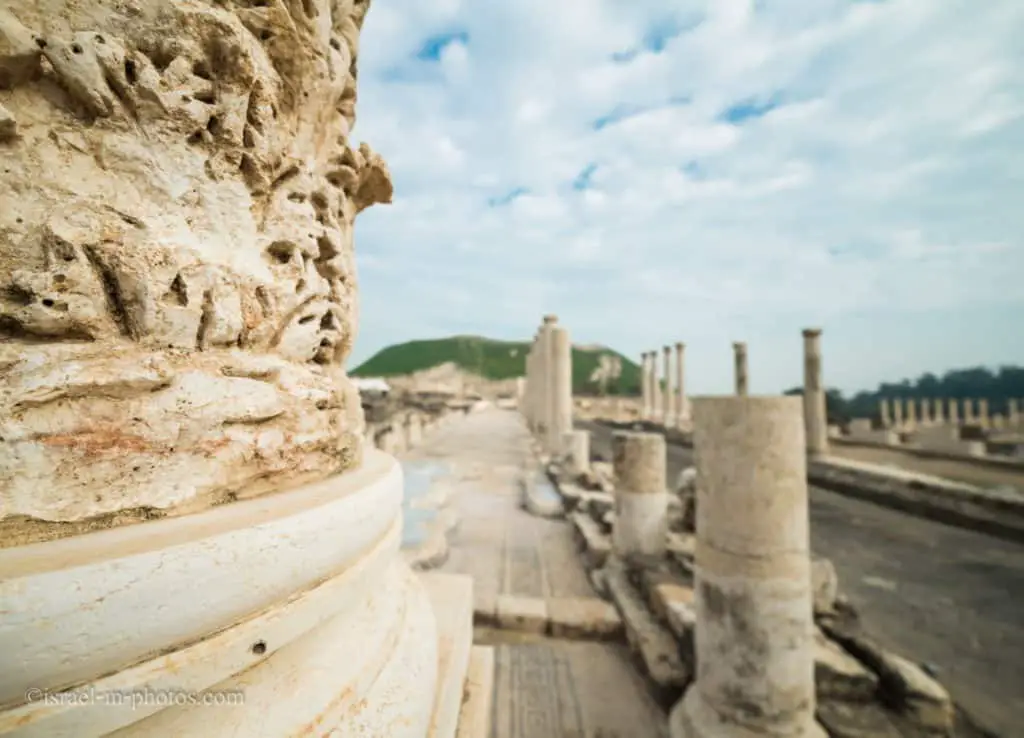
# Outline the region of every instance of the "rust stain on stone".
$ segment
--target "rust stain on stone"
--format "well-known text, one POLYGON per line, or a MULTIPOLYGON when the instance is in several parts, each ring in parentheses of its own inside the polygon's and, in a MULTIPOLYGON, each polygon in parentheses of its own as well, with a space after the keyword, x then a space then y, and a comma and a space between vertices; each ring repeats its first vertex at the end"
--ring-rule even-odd
POLYGON ((99 454, 109 452, 148 452, 153 450, 152 444, 146 439, 134 434, 121 432, 115 428, 103 428, 72 433, 56 434, 43 437, 39 440, 46 446, 70 448, 82 451, 88 454, 99 454))

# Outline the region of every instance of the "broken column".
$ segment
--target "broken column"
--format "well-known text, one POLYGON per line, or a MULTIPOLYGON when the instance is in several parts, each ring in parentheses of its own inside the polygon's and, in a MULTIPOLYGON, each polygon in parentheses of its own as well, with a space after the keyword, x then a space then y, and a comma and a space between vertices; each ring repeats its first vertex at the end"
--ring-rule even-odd
POLYGON ((662 421, 665 427, 672 427, 675 423, 675 394, 672 387, 671 358, 671 347, 667 345, 663 347, 663 362, 664 390, 662 396, 662 421))
POLYGON ((648 351, 641 354, 641 360, 640 373, 642 398, 641 413, 641 419, 646 420, 650 419, 653 415, 653 392, 651 383, 650 366, 650 355, 648 351))
POLYGON ((978 399, 978 404, 977 423, 983 428, 988 428, 990 424, 989 415, 989 404, 986 398, 978 399))
POLYGON ((565 442, 567 469, 574 476, 587 472, 590 468, 590 432, 583 430, 573 430, 567 434, 565 442))
POLYGON ((916 400, 913 398, 907 398, 905 402, 905 421, 909 430, 914 430, 918 425, 916 417, 916 400))
POLYGON ((826 394, 822 378, 821 329, 805 329, 803 333, 804 343, 804 388, 803 399, 806 430, 807 453, 813 456, 828 453, 826 394))
POLYGON ((664 437, 661 433, 617 432, 612 435, 612 449, 616 516, 613 531, 613 549, 621 558, 630 559, 664 556, 666 550, 668 530, 668 492, 666 484, 666 446, 664 437))
POLYGON ((571 345, 567 329, 557 324, 557 316, 547 316, 545 320, 549 333, 548 418, 547 449, 550 454, 557 455, 562 453, 565 436, 572 429, 573 419, 572 376, 572 364, 571 345))
POLYGON ((734 358, 735 392, 737 396, 745 396, 748 392, 748 376, 747 353, 747 345, 743 342, 733 342, 734 358))
POLYGON ((662 418, 662 388, 659 374, 657 358, 657 351, 653 351, 649 353, 650 358, 649 369, 652 392, 652 419, 656 422, 661 422, 662 418))
POLYGON ((677 423, 680 427, 685 426, 688 415, 687 399, 685 392, 685 345, 682 341, 675 344, 676 354, 676 393, 675 397, 676 407, 675 415, 677 423))
POLYGON ((804 427, 800 397, 717 397, 692 399, 697 480, 696 568, 695 597, 697 619, 695 637, 697 676, 670 716, 671 738, 750 738, 757 736, 824 738, 826 732, 815 722, 814 631, 810 569, 808 503, 804 427))
POLYGON ((881 427, 886 429, 892 427, 892 419, 890 413, 890 406, 888 398, 883 398, 879 400, 879 411, 881 427))

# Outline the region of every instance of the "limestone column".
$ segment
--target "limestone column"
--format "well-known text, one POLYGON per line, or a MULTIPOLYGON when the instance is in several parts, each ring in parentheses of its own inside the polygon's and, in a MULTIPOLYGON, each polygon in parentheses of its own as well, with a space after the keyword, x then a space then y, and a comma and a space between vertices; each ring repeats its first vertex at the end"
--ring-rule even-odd
POLYGON ((943 401, 937 398, 933 400, 933 405, 932 422, 937 425, 944 425, 946 421, 945 420, 943 410, 943 401))
POLYGON ((650 378, 650 356, 649 352, 643 352, 641 356, 641 367, 640 365, 642 398, 641 411, 641 419, 646 420, 652 417, 653 399, 653 395, 650 378))
POLYGON ((745 396, 748 392, 748 378, 747 347, 745 342, 733 342, 734 358, 735 392, 737 396, 745 396))
POLYGON ((583 430, 572 430, 567 435, 565 445, 568 462, 568 469, 572 475, 582 474, 588 471, 590 467, 590 432, 583 430))
POLYGON ((697 473, 696 574, 696 678, 670 715, 671 738, 750 738, 757 736, 824 738, 826 732, 815 722, 814 631, 810 569, 808 493, 806 480, 805 431, 800 397, 718 397, 693 399, 694 440, 697 473))
POLYGON ((912 398, 907 398, 905 407, 906 413, 906 422, 909 430, 915 429, 918 425, 916 417, 916 401, 912 398))
POLYGON ((898 397, 893 399, 892 405, 894 428, 897 430, 904 430, 903 403, 903 399, 898 397))
POLYGON ((612 449, 616 514, 612 539, 614 552, 624 559, 640 557, 662 557, 666 552, 668 529, 668 494, 666 482, 666 446, 664 436, 659 433, 617 432, 612 435, 612 449))
POLYGON ((803 400, 806 431, 807 452, 812 455, 824 454, 828 452, 826 396, 822 378, 821 329, 805 329, 803 333, 804 343, 804 389, 803 400))
POLYGON ((990 423, 989 416, 989 404, 986 398, 978 399, 978 414, 977 421, 982 428, 988 428, 990 423))
POLYGON ((887 398, 881 398, 879 401, 879 410, 880 420, 882 428, 889 428, 892 424, 892 420, 890 414, 890 406, 887 398))
POLYGON ((1008 424, 1012 427, 1016 427, 1020 421, 1020 413, 1018 400, 1012 398, 1008 400, 1007 410, 1008 424))
POLYGON ((682 426, 688 415, 687 401, 685 391, 685 345, 682 341, 675 344, 676 356, 676 374, 675 401, 676 405, 675 416, 678 425, 682 426))
POLYGON ((543 319, 539 335, 539 357, 538 410, 537 434, 543 446, 548 449, 548 441, 550 437, 553 405, 552 398, 552 329, 558 318, 553 315, 546 315, 543 319))
POLYGON ((922 398, 919 400, 920 412, 920 424, 924 427, 930 426, 932 422, 930 415, 931 402, 930 399, 922 398))
POLYGON ((549 421, 547 439, 548 453, 559 454, 563 452, 563 444, 566 434, 572 430, 573 414, 572 383, 572 365, 571 346, 568 329, 556 324, 556 316, 547 316, 551 319, 549 326, 550 361, 549 378, 549 421))
POLYGON ((658 370, 657 351, 653 351, 649 353, 650 359, 649 368, 652 391, 652 420, 659 423, 662 419, 661 415, 662 405, 662 389, 658 370))
POLYGON ((672 427, 675 423, 675 417, 674 413, 675 409, 675 393, 672 387, 671 358, 671 347, 667 345, 663 347, 663 365, 664 387, 662 395, 662 422, 665 427, 672 427))
POLYGON ((959 426, 958 400, 955 397, 948 400, 948 422, 954 426, 959 426))
POLYGON ((971 425, 975 423, 974 403, 973 398, 963 398, 963 417, 965 425, 971 425))

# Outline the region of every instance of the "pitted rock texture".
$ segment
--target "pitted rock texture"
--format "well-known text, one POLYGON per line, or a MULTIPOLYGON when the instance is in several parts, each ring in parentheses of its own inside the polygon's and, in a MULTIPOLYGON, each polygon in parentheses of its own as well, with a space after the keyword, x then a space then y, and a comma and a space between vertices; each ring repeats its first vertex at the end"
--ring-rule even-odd
POLYGON ((0 0, 0 525, 2 545, 25 541, 16 527, 29 524, 28 539, 61 535, 68 525, 134 510, 146 511, 141 517, 178 512, 284 487, 340 471, 359 460, 363 420, 359 399, 341 368, 354 339, 358 316, 353 234, 356 213, 392 197, 390 174, 379 155, 348 140, 354 122, 359 31, 369 5, 368 0, 38 0, 32 3, 0 0))

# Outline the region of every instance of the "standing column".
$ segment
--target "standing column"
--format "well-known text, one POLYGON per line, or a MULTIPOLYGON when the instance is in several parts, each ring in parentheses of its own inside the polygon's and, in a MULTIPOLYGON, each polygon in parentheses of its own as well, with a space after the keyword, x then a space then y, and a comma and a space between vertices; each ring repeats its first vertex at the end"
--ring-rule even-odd
POLYGON ((572 366, 571 345, 567 329, 557 324, 555 316, 547 316, 553 319, 549 324, 550 361, 549 366, 549 413, 547 441, 547 449, 550 454, 562 454, 566 434, 572 430, 573 405, 572 396, 572 366))
POLYGON ((617 432, 612 435, 612 449, 616 516, 613 528, 612 542, 615 553, 625 559, 640 557, 661 557, 666 553, 668 530, 668 493, 666 483, 666 446, 664 436, 659 433, 617 432))
POLYGON ((718 397, 693 399, 694 438, 697 478, 695 629, 696 678, 670 715, 671 738, 749 738, 753 736, 784 736, 788 738, 824 738, 826 732, 815 722, 814 631, 810 569, 808 493, 806 477, 805 436, 800 397, 718 397))
POLYGON ((948 420, 951 425, 955 426, 959 426, 958 400, 954 398, 948 400, 948 420))
POLYGON ((882 428, 890 428, 892 424, 892 420, 890 414, 890 406, 887 398, 882 398, 879 402, 879 408, 880 420, 882 428))
POLYGON ((923 398, 919 400, 920 408, 920 423, 922 427, 930 426, 933 423, 930 416, 931 400, 923 398))
POLYGON ((941 399, 934 399, 933 403, 932 422, 937 425, 945 425, 945 420, 943 410, 943 403, 941 399))
POLYGON ((550 436, 552 401, 552 386, 551 371, 552 365, 551 330, 557 321, 557 317, 553 315, 545 315, 543 321, 539 336, 539 366, 540 364, 538 387, 538 435, 544 447, 548 447, 547 440, 550 436))
POLYGON ((641 386, 642 396, 641 419, 646 420, 652 416, 652 395, 650 379, 649 362, 649 352, 644 352, 641 356, 641 386))
POLYGON ((660 381, 658 374, 657 357, 657 351, 650 352, 649 368, 651 385, 652 407, 652 419, 656 422, 660 422, 661 403, 661 395, 662 393, 660 381))
POLYGON ((975 421, 974 404, 973 398, 964 398, 963 403, 963 413, 964 423, 971 426, 975 421))
POLYGON ((1008 422, 1011 427, 1016 427, 1020 420, 1019 401, 1012 398, 1008 400, 1007 410, 1008 422))
POLYGON ((903 400, 900 398, 894 398, 892 403, 894 427, 897 431, 904 430, 903 405, 903 400))
POLYGON ((977 423, 983 428, 988 428, 990 423, 989 418, 989 406, 987 398, 978 399, 978 412, 977 423))
POLYGON ((812 455, 824 454, 828 452, 826 396, 822 380, 821 329, 805 329, 803 333, 804 343, 804 391, 803 398, 806 432, 807 452, 812 455))
POLYGON ((906 410, 906 422, 909 430, 913 430, 917 427, 916 412, 916 401, 912 398, 908 398, 906 401, 905 412, 906 410))
POLYGON ((747 345, 743 342, 733 342, 734 358, 735 392, 737 396, 744 396, 748 394, 748 377, 747 354, 747 345))
POLYGON ((583 430, 571 430, 566 435, 566 454, 568 458, 568 469, 571 474, 576 475, 582 474, 588 471, 590 467, 590 432, 583 430))
POLYGON ((677 425, 683 426, 688 414, 687 402, 685 392, 685 372, 684 368, 685 352, 685 345, 682 341, 675 344, 676 354, 676 410, 675 414, 677 425))
POLYGON ((672 387, 671 360, 671 347, 667 345, 663 347, 663 365, 664 387, 662 395, 662 420, 663 424, 666 428, 672 426, 675 422, 674 410, 675 410, 674 393, 672 387))

